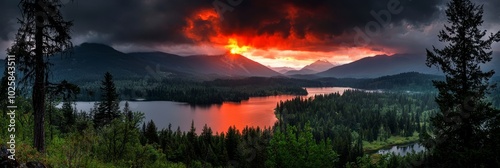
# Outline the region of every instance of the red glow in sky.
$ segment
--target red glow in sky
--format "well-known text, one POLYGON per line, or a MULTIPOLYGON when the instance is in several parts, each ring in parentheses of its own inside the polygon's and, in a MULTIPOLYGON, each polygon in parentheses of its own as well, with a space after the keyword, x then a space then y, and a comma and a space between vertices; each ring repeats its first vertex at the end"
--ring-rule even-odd
MULTIPOLYGON (((384 54, 393 54, 386 51, 374 50, 367 46, 359 46, 347 47, 334 44, 331 38, 324 38, 319 35, 312 32, 306 32, 302 36, 294 29, 290 29, 289 33, 285 34, 278 32, 272 34, 266 33, 260 33, 259 30, 247 30, 249 29, 235 31, 229 30, 223 30, 222 24, 230 24, 220 20, 215 10, 211 9, 197 11, 189 17, 185 17, 187 25, 184 27, 183 32, 186 37, 200 45, 210 45, 216 50, 222 50, 234 54, 240 54, 248 58, 267 66, 278 67, 284 66, 298 68, 302 67, 315 61, 321 59, 340 64, 347 63, 369 56, 384 54)), ((287 10, 288 19, 292 20, 298 16, 298 9, 290 5, 287 10)), ((273 21, 263 21, 262 24, 268 23, 273 21)))

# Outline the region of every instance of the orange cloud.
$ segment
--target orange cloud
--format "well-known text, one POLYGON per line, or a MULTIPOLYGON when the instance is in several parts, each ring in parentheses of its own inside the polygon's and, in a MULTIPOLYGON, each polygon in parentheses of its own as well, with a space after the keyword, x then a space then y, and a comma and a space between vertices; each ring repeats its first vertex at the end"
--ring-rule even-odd
MULTIPOLYGON (((326 59, 332 62, 339 63, 347 63, 368 56, 383 54, 391 54, 394 52, 373 49, 366 46, 351 46, 337 42, 352 37, 348 34, 337 36, 320 35, 312 31, 300 32, 293 26, 295 18, 297 19, 300 9, 294 6, 288 5, 287 10, 286 19, 291 20, 290 24, 292 24, 288 32, 278 31, 274 33, 265 32, 260 32, 256 29, 244 29, 236 31, 232 31, 224 30, 223 24, 232 24, 229 22, 222 22, 214 9, 209 9, 200 10, 185 18, 187 24, 183 30, 185 36, 200 45, 210 44, 219 48, 223 48, 227 51, 234 54, 241 54, 264 65, 277 66, 301 67, 306 65, 319 59, 326 59)), ((274 24, 280 20, 267 20, 260 23, 257 27, 265 27, 274 24)), ((306 10, 304 15, 308 15, 306 10)))

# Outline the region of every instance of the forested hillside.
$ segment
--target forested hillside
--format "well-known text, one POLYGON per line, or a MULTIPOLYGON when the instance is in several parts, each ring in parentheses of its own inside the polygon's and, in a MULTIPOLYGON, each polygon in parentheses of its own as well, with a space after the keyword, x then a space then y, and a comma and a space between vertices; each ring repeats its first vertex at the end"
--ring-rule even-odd
POLYGON ((394 75, 384 76, 376 78, 359 79, 351 78, 320 78, 315 80, 320 81, 324 86, 345 87, 350 87, 362 89, 373 90, 379 90, 402 91, 436 91, 432 84, 432 80, 444 80, 443 76, 424 74, 416 72, 407 72, 394 75))
MULTIPOLYGON (((292 95, 306 95, 307 93, 302 87, 349 87, 368 90, 403 91, 425 92, 434 91, 432 84, 432 80, 441 80, 442 77, 411 72, 371 79, 351 79, 347 78, 343 79, 329 78, 314 79, 310 80, 305 79, 283 78, 269 78, 259 77, 218 79, 209 81, 204 81, 175 78, 165 78, 158 80, 154 78, 120 79, 115 81, 118 90, 123 100, 133 100, 137 99, 154 100, 163 100, 185 102, 193 104, 219 104, 225 101, 239 102, 253 96, 260 96, 281 95, 285 94, 292 95)), ((90 82, 78 82, 82 92, 77 96, 77 100, 86 101, 92 101, 99 100, 99 87, 100 83, 96 81, 90 82)))
MULTIPOLYGON (((300 86, 309 83, 313 83, 312 81, 285 79, 287 78, 266 78, 255 77, 251 78, 231 79, 222 79, 211 81, 199 81, 175 79, 166 79, 159 81, 152 79, 126 80, 119 80, 115 81, 117 89, 122 100, 129 100, 144 99, 149 101, 158 100, 183 102, 200 105, 215 104, 219 104, 227 101, 238 102, 249 99, 249 97, 279 95, 307 95, 307 91, 300 86)), ((80 85, 81 91, 77 98, 82 101, 93 101, 100 100, 99 82, 85 82, 80 85)))
POLYGON ((338 168, 349 162, 355 162, 357 157, 363 156, 363 141, 369 142, 384 141, 396 136, 411 137, 420 132, 426 132, 429 124, 427 119, 434 114, 438 107, 434 101, 435 94, 428 93, 424 94, 384 93, 370 92, 351 90, 343 93, 343 95, 338 94, 322 95, 315 96, 307 99, 296 98, 292 100, 279 103, 275 111, 278 121, 276 124, 276 128, 283 131, 292 125, 300 130, 306 127, 306 123, 310 123, 314 137, 316 142, 331 141, 332 147, 339 155, 338 168))

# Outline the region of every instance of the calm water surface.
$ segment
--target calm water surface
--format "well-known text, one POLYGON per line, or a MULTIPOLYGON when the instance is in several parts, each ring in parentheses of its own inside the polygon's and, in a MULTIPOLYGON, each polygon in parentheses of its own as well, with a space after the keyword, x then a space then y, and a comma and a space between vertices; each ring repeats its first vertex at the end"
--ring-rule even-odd
MULTIPOLYGON (((229 127, 234 125, 240 130, 247 126, 264 128, 273 126, 277 120, 274 114, 274 109, 278 102, 291 99, 297 96, 285 95, 280 96, 254 97, 240 103, 227 102, 220 105, 215 105, 203 107, 197 106, 193 106, 183 103, 168 101, 141 101, 129 102, 130 109, 133 111, 142 111, 145 115, 145 121, 153 120, 159 129, 168 128, 168 124, 172 124, 172 129, 176 130, 178 126, 183 131, 188 131, 193 120, 198 134, 206 123, 214 132, 225 132, 229 127)), ((327 88, 306 88, 309 97, 320 94, 326 94, 338 92, 341 94, 345 91, 353 88, 335 87, 327 88)), ((76 106, 77 110, 89 111, 93 106, 95 102, 76 102, 76 106)), ((122 110, 125 102, 121 102, 120 106, 122 110)))
POLYGON ((423 152, 427 149, 425 147, 418 143, 414 143, 412 144, 405 145, 399 146, 392 146, 392 147, 388 149, 383 149, 376 152, 379 154, 387 154, 392 153, 396 155, 403 156, 414 152, 416 153, 423 152))

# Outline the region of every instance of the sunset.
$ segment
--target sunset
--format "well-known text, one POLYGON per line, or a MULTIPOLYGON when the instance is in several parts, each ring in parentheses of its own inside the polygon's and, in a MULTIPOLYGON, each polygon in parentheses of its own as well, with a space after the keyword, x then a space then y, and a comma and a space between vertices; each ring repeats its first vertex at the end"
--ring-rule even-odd
MULTIPOLYGON (((319 11, 315 11, 309 7, 302 7, 292 2, 283 2, 284 10, 277 12, 271 11, 274 15, 267 17, 258 16, 262 17, 262 20, 252 19, 256 27, 247 23, 242 23, 239 19, 246 19, 247 16, 242 15, 238 18, 235 16, 227 16, 229 17, 221 20, 222 13, 218 13, 217 9, 202 9, 185 18, 186 26, 182 28, 184 35, 195 44, 212 46, 213 50, 219 50, 222 46, 233 54, 240 54, 260 63, 273 67, 278 67, 285 66, 299 68, 311 63, 319 59, 326 59, 339 64, 345 64, 367 56, 382 55, 384 54, 391 55, 396 53, 397 49, 390 48, 382 50, 370 47, 368 44, 355 44, 358 37, 356 26, 351 30, 347 29, 340 33, 333 34, 324 29, 335 25, 327 25, 323 28, 321 24, 313 21, 307 21, 307 19, 318 19, 319 22, 327 22, 334 18, 330 18, 323 16, 316 18, 314 17, 330 13, 321 7, 319 11), (230 23, 236 23, 243 24, 239 27, 235 27, 230 23), (228 45, 224 45, 227 40, 228 45)), ((262 2, 252 2, 247 8, 259 8, 269 4, 262 2)), ((332 29, 338 29, 333 26, 332 29)))
POLYGON ((238 44, 238 41, 236 39, 230 38, 228 41, 228 45, 225 46, 229 51, 231 54, 243 54, 247 52, 248 52, 248 50, 252 47, 248 46, 241 46, 241 48, 238 44))
POLYGON ((472 168, 500 167, 500 30, 500 0, 253 0, 2 0, 0 4, 0 69, 0 129, 0 168, 120 168, 124 167, 143 168, 355 168, 445 167, 472 168))

